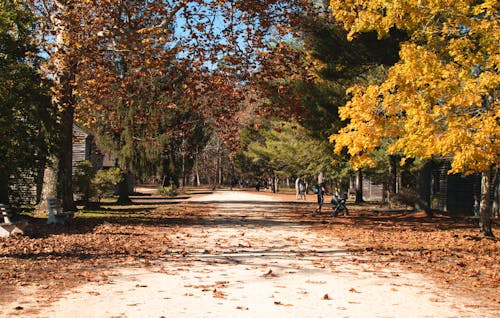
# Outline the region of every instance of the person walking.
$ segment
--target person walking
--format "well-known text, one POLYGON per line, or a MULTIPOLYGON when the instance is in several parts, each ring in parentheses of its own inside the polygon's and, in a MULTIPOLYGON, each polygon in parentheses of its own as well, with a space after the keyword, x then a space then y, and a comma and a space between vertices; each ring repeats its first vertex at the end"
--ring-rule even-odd
POLYGON ((318 206, 314 213, 312 214, 315 215, 321 213, 322 207, 322 206, 324 203, 324 194, 326 194, 326 189, 324 184, 324 180, 322 180, 322 182, 318 184, 316 193, 317 195, 317 200, 318 206))
POLYGON ((306 200, 306 184, 304 179, 303 181, 302 177, 299 182, 298 189, 299 187, 299 194, 298 198, 300 199, 304 198, 302 199, 306 200))
POLYGON ((297 177, 295 181, 296 198, 298 200, 300 199, 300 195, 299 197, 300 194, 299 187, 300 179, 301 181, 300 177, 297 177))

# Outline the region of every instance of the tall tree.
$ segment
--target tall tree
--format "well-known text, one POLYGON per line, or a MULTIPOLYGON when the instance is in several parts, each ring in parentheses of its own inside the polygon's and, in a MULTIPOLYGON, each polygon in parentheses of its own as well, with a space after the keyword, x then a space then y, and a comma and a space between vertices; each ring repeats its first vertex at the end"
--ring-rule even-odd
MULTIPOLYGON (((166 2, 148 2, 132 0, 122 1, 103 1, 99 7, 89 6, 84 13, 85 23, 90 26, 84 34, 80 34, 78 40, 83 52, 80 58, 77 81, 79 99, 77 119, 98 133, 103 147, 115 155, 124 175, 138 171, 140 167, 160 156, 170 136, 166 135, 171 124, 164 113, 171 113, 171 118, 178 114, 176 102, 173 98, 182 91, 183 79, 186 73, 181 64, 176 62, 176 56, 180 49, 175 44, 173 26, 176 12, 185 6, 185 2, 178 2, 170 7, 166 2)), ((119 201, 128 202, 127 177, 124 182, 119 188, 119 201)))
POLYGON ((276 0, 265 0, 256 5, 241 1, 190 0, 180 1, 96 0, 81 1, 68 0, 30 0, 33 8, 40 18, 41 29, 46 40, 46 52, 50 58, 47 70, 55 82, 53 101, 58 107, 61 120, 61 152, 54 157, 53 172, 45 174, 57 176, 59 186, 47 192, 57 192, 62 197, 65 210, 72 207, 71 180, 71 128, 75 111, 75 97, 82 108, 76 110, 80 114, 91 114, 95 117, 83 119, 88 125, 106 119, 110 127, 107 132, 113 141, 123 169, 128 171, 133 165, 139 139, 155 139, 157 133, 148 128, 156 116, 149 116, 151 111, 164 112, 176 107, 176 93, 180 91, 185 95, 202 96, 204 71, 221 61, 236 67, 229 68, 233 74, 248 75, 266 58, 257 52, 269 51, 267 45, 268 35, 278 29, 281 24, 289 23, 291 18, 302 6, 302 1, 276 0), (157 94, 163 80, 161 103, 152 111, 155 102, 160 100, 156 96, 146 101, 144 92, 151 88, 157 94), (189 74, 189 81, 176 81, 185 74, 189 74), (136 132, 143 128, 145 133, 137 136, 136 132))
POLYGON ((74 210, 72 183, 72 132, 74 120, 75 99, 74 90, 74 83, 78 59, 79 48, 75 41, 82 28, 79 17, 82 8, 86 5, 80 1, 72 0, 29 0, 32 9, 37 17, 39 36, 44 52, 49 57, 45 69, 45 75, 53 81, 52 96, 52 102, 57 111, 59 126, 58 137, 56 141, 58 145, 58 152, 52 156, 44 174, 44 182, 42 192, 42 207, 47 196, 58 196, 62 201, 63 210, 74 210))
MULTIPOLYGON (((301 106, 295 109, 294 113, 301 124, 309 130, 311 135, 321 140, 327 140, 330 135, 336 132, 346 124, 339 119, 338 108, 346 102, 346 89, 355 82, 364 81, 379 69, 383 69, 397 62, 398 44, 406 35, 402 32, 392 31, 388 39, 378 40, 375 33, 364 34, 351 41, 346 38, 347 33, 332 17, 324 5, 323 10, 316 10, 314 14, 307 13, 303 15, 303 21, 295 27, 303 35, 301 39, 301 57, 294 61, 307 60, 300 65, 289 59, 289 65, 297 65, 286 75, 291 79, 288 85, 290 89, 281 89, 285 94, 297 97, 301 106)), ((293 104, 290 97, 283 98, 283 94, 276 94, 272 102, 284 101, 288 104, 293 104)), ((325 155, 330 156, 331 147, 324 147, 325 155)), ((276 81, 278 87, 284 86, 283 81, 276 81)), ((342 153, 344 160, 348 160, 348 153, 342 153)), ((355 174, 359 167, 355 167, 350 171, 355 174)), ((361 191, 357 191, 359 200, 361 200, 361 191)), ((362 174, 357 173, 357 177, 361 178, 362 174)), ((328 1, 315 1, 319 3, 328 1)), ((280 56, 279 59, 286 60, 280 56)))
MULTIPOLYGON (((181 131, 174 131, 172 123, 166 125, 162 120, 191 112, 201 114, 212 124, 230 149, 234 148, 238 125, 231 124, 233 116, 238 113, 243 92, 241 88, 252 65, 257 63, 258 56, 254 53, 257 48, 266 48, 264 35, 272 29, 270 21, 283 20, 292 2, 281 0, 263 1, 258 8, 239 1, 159 1, 147 2, 134 0, 106 1, 94 1, 100 4, 86 7, 82 12, 82 22, 87 26, 84 32, 78 35, 77 45, 81 53, 77 80, 79 100, 78 117, 83 122, 106 136, 107 143, 118 158, 118 162, 124 171, 134 171, 142 157, 144 145, 149 144, 157 148, 172 148, 174 136, 185 136, 189 126, 184 124, 175 126, 181 131), (216 64, 224 66, 213 69, 216 64)), ((173 152, 169 149, 169 159, 173 152)))
POLYGON ((44 166, 49 146, 46 140, 55 125, 54 114, 48 95, 49 89, 49 83, 41 79, 36 68, 39 62, 37 57, 38 53, 32 33, 34 22, 31 12, 22 2, 6 0, 0 3, 0 134, 2 138, 0 145, 0 202, 9 203, 9 186, 13 179, 19 181, 31 171, 39 169, 44 166))
POLYGON ((325 141, 322 142, 310 135, 307 130, 296 122, 266 121, 252 123, 244 128, 241 148, 236 158, 236 165, 240 170, 252 173, 254 177, 271 177, 275 175, 283 177, 300 176, 313 180, 322 170, 327 179, 334 180, 340 183, 346 176, 346 168, 343 161, 327 152, 329 148, 325 141))
MULTIPOLYGON (((346 27, 351 38, 362 32, 375 31, 382 38, 393 28, 404 30, 411 36, 401 47, 399 62, 390 69, 386 76, 367 86, 355 86, 348 91, 353 97, 340 111, 342 118, 350 120, 348 126, 331 139, 336 143, 337 151, 348 146, 349 152, 365 162, 370 161, 369 154, 384 142, 390 140, 389 152, 400 152, 406 157, 430 158, 434 156, 444 156, 452 158, 450 173, 469 173, 478 172, 488 175, 492 169, 496 169, 500 158, 499 124, 500 102, 498 96, 500 77, 499 71, 500 41, 498 35, 500 28, 498 1, 447 0, 428 2, 367 1, 362 4, 356 1, 343 1, 331 0, 333 16, 346 27)), ((487 236, 493 236, 489 219, 491 204, 482 204, 481 209, 481 233, 487 236)), ((483 201, 488 197, 490 183, 485 181, 482 193, 483 201)))

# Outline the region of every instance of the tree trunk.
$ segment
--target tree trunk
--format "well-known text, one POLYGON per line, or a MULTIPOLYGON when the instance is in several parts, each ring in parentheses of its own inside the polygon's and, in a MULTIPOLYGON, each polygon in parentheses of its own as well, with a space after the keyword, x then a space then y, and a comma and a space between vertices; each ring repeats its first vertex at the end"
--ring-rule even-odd
POLYGON ((197 150, 195 154, 194 165, 195 178, 196 186, 199 187, 200 187, 200 182, 199 169, 198 164, 199 166, 198 152, 197 150))
POLYGON ((426 212, 427 216, 432 216, 431 205, 431 199, 430 201, 431 193, 431 183, 432 169, 433 165, 431 161, 427 161, 423 166, 417 174, 417 196, 415 204, 415 208, 426 212))
POLYGON ((481 188, 481 193, 480 212, 479 223, 480 231, 481 235, 488 237, 494 237, 492 230, 491 221, 491 213, 492 209, 491 200, 492 172, 493 171, 489 170, 482 173, 481 188))
POLYGON ((492 184, 493 190, 493 196, 492 213, 492 217, 500 217, 500 194, 499 177, 499 173, 498 168, 495 172, 495 176, 494 176, 492 184))
POLYGON ((383 189, 382 196, 382 202, 385 203, 389 203, 388 200, 388 183, 386 182, 385 181, 382 185, 383 189))
MULTIPOLYGON (((69 105, 63 110, 61 117, 61 140, 60 138, 61 145, 59 157, 59 165, 58 184, 60 185, 58 191, 59 197, 62 201, 62 205, 63 211, 76 211, 76 205, 73 198, 72 175, 72 147, 73 125, 74 118, 73 101, 70 102, 65 102, 65 105, 69 105)), ((67 94, 73 95, 68 92, 67 94)))
POLYGON ((39 214, 43 214, 47 213, 47 197, 58 197, 58 179, 59 159, 56 155, 51 155, 48 160, 47 165, 44 171, 43 176, 42 191, 41 189, 40 201, 37 210, 39 214))
POLYGON ((185 163, 185 154, 183 150, 182 155, 182 180, 180 186, 183 190, 186 184, 186 180, 185 163))
POLYGON ((361 168, 356 171, 356 187, 355 192, 356 190, 355 197, 355 203, 359 204, 360 203, 364 202, 363 197, 363 176, 361 168))
POLYGON ((230 164, 230 180, 229 182, 230 186, 230 190, 233 190, 233 185, 234 171, 234 167, 231 161, 230 164))
POLYGON ((223 183, 223 179, 222 175, 223 171, 222 164, 222 155, 219 149, 218 153, 217 164, 218 181, 218 185, 221 186, 223 183))
POLYGON ((196 168, 195 172, 196 182, 196 186, 199 187, 201 186, 200 176, 199 174, 198 163, 198 159, 196 159, 196 168))
POLYGON ((73 201, 72 176, 72 132, 74 117, 74 108, 75 102, 73 94, 73 84, 75 76, 76 64, 73 49, 67 41, 72 38, 71 29, 72 23, 70 19, 72 7, 71 6, 71 1, 59 1, 55 3, 57 11, 50 16, 55 36, 55 51, 51 57, 50 62, 54 70, 53 79, 54 84, 53 89, 52 101, 59 111, 60 121, 58 145, 57 159, 53 158, 50 160, 52 164, 46 171, 48 180, 44 182, 42 187, 49 187, 49 189, 42 189, 41 202, 43 206, 48 195, 57 197, 62 200, 62 207, 64 211, 74 211, 76 207, 73 201))
POLYGON ((122 204, 130 204, 131 200, 129 196, 129 187, 128 180, 129 182, 128 173, 126 172, 122 172, 122 180, 118 185, 118 198, 117 203, 122 204))
POLYGON ((391 204, 394 198, 397 191, 397 157, 393 155, 392 155, 390 156, 389 157, 389 172, 388 193, 388 200, 389 204, 391 204))

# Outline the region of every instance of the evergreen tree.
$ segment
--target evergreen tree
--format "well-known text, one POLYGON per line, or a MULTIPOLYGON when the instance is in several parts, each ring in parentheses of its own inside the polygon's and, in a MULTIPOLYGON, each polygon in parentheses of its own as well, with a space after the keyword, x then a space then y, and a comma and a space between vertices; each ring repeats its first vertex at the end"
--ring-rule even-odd
MULTIPOLYGON (((340 119, 338 108, 344 105, 348 97, 346 93, 347 88, 353 84, 366 81, 382 72, 397 61, 400 42, 406 38, 405 33, 394 29, 390 31, 387 37, 379 40, 374 32, 364 34, 348 42, 347 33, 339 24, 334 21, 327 10, 312 16, 305 17, 305 21, 300 28, 303 35, 303 48, 305 56, 311 63, 308 80, 295 82, 296 94, 300 94, 303 110, 299 120, 302 125, 307 128, 310 134, 319 140, 326 141, 330 135, 337 132, 347 124, 340 119)), ((333 145, 326 145, 324 151, 326 156, 332 156, 336 162, 347 162, 350 156, 347 152, 333 154, 333 145)), ((378 167, 387 165, 388 159, 387 153, 384 157, 379 154, 376 159, 378 167)), ((388 170, 384 171, 379 170, 376 178, 381 181, 388 182, 388 170)), ((357 189, 356 201, 362 202, 362 189, 357 189)), ((359 180, 356 184, 362 185, 362 176, 361 172, 355 172, 359 180)), ((338 169, 345 172, 347 164, 340 164, 338 169)), ((352 167, 350 172, 354 174, 356 169, 352 167)), ((368 171, 373 174, 375 170, 368 171)))
MULTIPOLYGON (((52 132, 55 125, 54 114, 48 95, 49 83, 41 79, 37 72, 37 52, 32 35, 33 19, 29 9, 19 1, 4 0, 0 4, 0 134, 2 138, 0 145, 0 202, 9 203, 9 187, 13 180, 19 180, 44 166, 46 157, 49 151, 48 137, 52 132)), ((16 192, 10 194, 16 197, 16 192)))

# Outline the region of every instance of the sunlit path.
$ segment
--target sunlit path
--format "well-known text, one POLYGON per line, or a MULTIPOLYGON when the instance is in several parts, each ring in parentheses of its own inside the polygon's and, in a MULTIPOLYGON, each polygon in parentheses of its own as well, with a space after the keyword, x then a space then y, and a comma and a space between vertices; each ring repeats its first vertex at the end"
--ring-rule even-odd
POLYGON ((191 201, 199 207, 198 202, 217 202, 211 205, 207 203, 207 211, 200 207, 201 214, 191 222, 179 223, 175 229, 166 229, 164 234, 176 242, 176 246, 163 255, 160 262, 144 264, 141 268, 119 267, 106 283, 89 284, 65 293, 62 297, 36 317, 260 317, 494 317, 495 313, 479 311, 470 300, 458 298, 450 292, 441 289, 421 275, 404 271, 395 265, 388 268, 382 268, 368 259, 356 260, 337 242, 325 237, 320 237, 308 230, 311 225, 300 217, 300 212, 288 205, 269 200, 269 196, 237 191, 221 191, 191 201))

